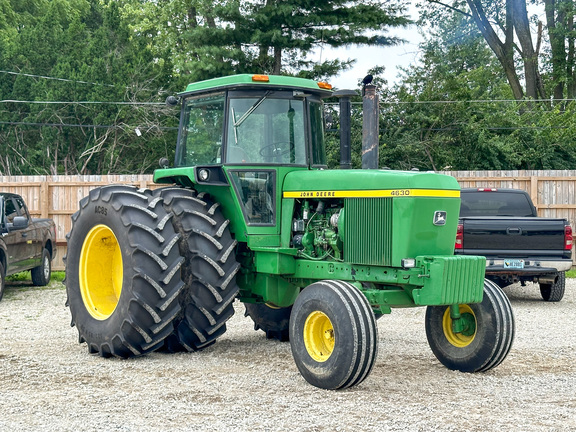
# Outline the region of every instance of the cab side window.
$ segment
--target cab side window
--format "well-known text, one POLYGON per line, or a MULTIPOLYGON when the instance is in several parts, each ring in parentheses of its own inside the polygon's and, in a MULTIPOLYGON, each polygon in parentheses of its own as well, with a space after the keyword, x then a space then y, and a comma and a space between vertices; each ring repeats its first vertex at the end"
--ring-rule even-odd
POLYGON ((248 225, 275 225, 275 209, 276 205, 275 194, 275 172, 263 170, 261 171, 231 171, 233 182, 243 209, 244 216, 248 225))

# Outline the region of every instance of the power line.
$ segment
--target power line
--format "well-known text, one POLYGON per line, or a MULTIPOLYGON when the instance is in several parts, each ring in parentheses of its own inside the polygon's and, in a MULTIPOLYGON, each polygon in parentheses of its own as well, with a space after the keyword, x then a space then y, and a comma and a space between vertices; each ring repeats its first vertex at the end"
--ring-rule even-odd
POLYGON ((116 87, 115 85, 109 84, 104 84, 92 82, 78 80, 74 80, 40 75, 30 74, 18 72, 0 70, 0 73, 4 73, 6 74, 24 76, 29 77, 46 79, 59 81, 76 83, 93 85, 111 87, 116 87))
POLYGON ((120 102, 112 101, 108 102, 104 101, 32 101, 12 100, 8 99, 6 100, 0 100, 0 103, 11 103, 34 104, 66 104, 70 105, 97 104, 123 105, 165 105, 165 102, 120 102))
MULTIPOLYGON (((75 83, 92 85, 108 87, 130 88, 130 86, 119 86, 111 84, 106 84, 86 81, 69 79, 49 76, 31 74, 19 72, 0 70, 0 73, 28 77, 45 79, 58 81, 75 83)), ((161 90, 141 89, 148 91, 162 93, 170 93, 165 90, 161 90)))
MULTIPOLYGON (((143 126, 137 126, 137 127, 125 125, 98 125, 78 124, 56 123, 47 123, 25 122, 12 122, 0 121, 0 125, 8 125, 17 126, 22 125, 26 126, 47 127, 74 127, 78 128, 111 129, 137 129, 143 126)), ((152 126, 146 128, 148 129, 171 130, 177 130, 179 127, 169 127, 157 126, 152 126)))
MULTIPOLYGON (((521 104, 525 103, 546 102, 548 103, 553 102, 571 102, 576 101, 573 97, 568 99, 534 99, 526 100, 504 99, 471 100, 435 100, 423 101, 419 100, 411 101, 386 101, 380 100, 378 103, 388 105, 398 105, 421 104, 448 104, 469 103, 473 104, 480 103, 517 103, 521 104)), ((339 106, 339 102, 326 102, 325 105, 332 106, 339 106)), ((364 102, 351 102, 352 105, 362 105, 364 102)))

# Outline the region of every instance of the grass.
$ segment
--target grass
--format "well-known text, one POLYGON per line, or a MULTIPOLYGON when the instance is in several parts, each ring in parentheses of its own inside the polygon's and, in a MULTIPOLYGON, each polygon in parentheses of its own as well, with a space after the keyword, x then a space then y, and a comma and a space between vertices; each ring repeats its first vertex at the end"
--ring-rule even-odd
MULTIPOLYGON (((25 271, 6 277, 6 281, 9 283, 12 282, 22 282, 31 280, 30 271, 25 271)), ((65 271, 53 271, 50 278, 51 282, 62 282, 65 277, 65 271)))

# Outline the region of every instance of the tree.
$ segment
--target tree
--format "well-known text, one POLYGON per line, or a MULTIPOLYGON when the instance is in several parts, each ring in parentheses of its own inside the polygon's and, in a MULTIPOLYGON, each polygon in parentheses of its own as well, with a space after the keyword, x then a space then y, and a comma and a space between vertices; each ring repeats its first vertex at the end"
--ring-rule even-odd
MULTIPOLYGON (((445 2, 436 0, 427 0, 422 6, 428 8, 432 5, 438 6, 428 10, 425 15, 429 18, 445 13, 457 13, 472 17, 487 44, 495 54, 503 69, 515 99, 521 100, 525 97, 532 99, 546 99, 547 95, 540 69, 539 60, 541 55, 542 27, 540 23, 536 36, 537 42, 533 43, 533 35, 531 31, 526 0, 457 0, 449 4, 445 2), (518 67, 515 54, 519 55, 523 68, 518 67)), ((546 0, 553 7, 554 0, 546 0)))
POLYGON ((150 41, 158 59, 169 57, 173 60, 177 73, 184 75, 191 81, 235 73, 249 72, 298 74, 316 78, 327 78, 350 66, 351 60, 327 62, 316 64, 308 59, 309 54, 323 43, 335 47, 356 44, 376 45, 397 43, 398 39, 387 37, 385 33, 388 28, 408 24, 408 19, 403 16, 404 8, 400 2, 388 2, 384 5, 377 1, 311 0, 225 0, 215 3, 208 0, 183 1, 179 0, 130 0, 122 2, 123 14, 135 23, 134 32, 150 41))
POLYGON ((477 169, 558 169, 569 168, 576 162, 574 121, 569 114, 576 108, 568 103, 565 114, 557 107, 512 99, 512 91, 499 62, 488 47, 471 16, 459 13, 451 13, 434 26, 421 48, 423 52, 422 65, 405 71, 401 84, 392 91, 389 99, 385 101, 380 129, 382 134, 381 165, 400 168, 472 170, 477 169))
POLYGON ((81 174, 96 173, 149 172, 161 156, 169 156, 173 151, 176 134, 163 126, 175 126, 175 116, 164 108, 140 103, 151 101, 160 102, 163 98, 160 91, 170 85, 170 73, 155 62, 144 40, 133 39, 127 25, 121 18, 116 2, 77 0, 38 0, 34 2, 12 2, 16 4, 35 5, 42 13, 31 12, 23 26, 18 20, 10 27, 0 31, 0 62, 1 70, 12 72, 0 74, 0 100, 20 101, 0 103, 0 173, 5 174, 81 174), (134 128, 138 128, 146 138, 137 136, 134 128))

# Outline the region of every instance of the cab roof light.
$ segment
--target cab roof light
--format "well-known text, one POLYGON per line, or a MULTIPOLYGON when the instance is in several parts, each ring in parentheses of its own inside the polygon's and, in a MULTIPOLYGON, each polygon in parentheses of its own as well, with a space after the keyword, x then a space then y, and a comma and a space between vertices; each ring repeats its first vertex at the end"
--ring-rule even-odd
POLYGON ((267 75, 259 74, 255 74, 257 75, 252 75, 252 81, 259 82, 269 82, 269 76, 267 75))
POLYGON ((328 90, 332 90, 332 85, 326 82, 318 82, 317 84, 319 88, 328 90))

